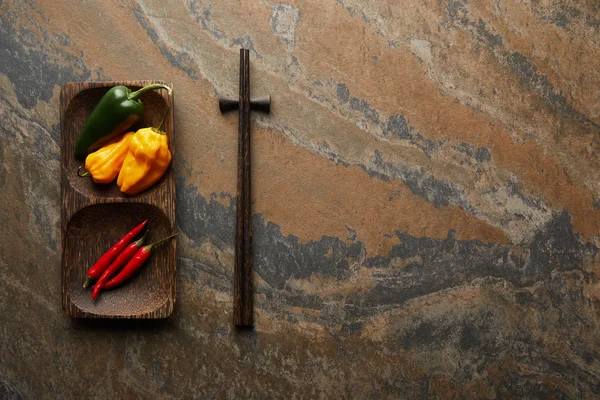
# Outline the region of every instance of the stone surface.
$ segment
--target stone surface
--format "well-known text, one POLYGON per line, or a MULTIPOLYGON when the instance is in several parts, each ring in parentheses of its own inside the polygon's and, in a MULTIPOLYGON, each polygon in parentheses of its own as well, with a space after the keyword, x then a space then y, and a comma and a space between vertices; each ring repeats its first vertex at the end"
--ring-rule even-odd
POLYGON ((600 397, 600 233, 600 144, 600 6, 594 1, 443 0, 238 2, 193 0, 166 3, 158 0, 96 2, 36 1, 0 1, 0 224, 0 398, 106 398, 112 393, 121 398, 293 398, 419 398, 600 397), (71 321, 60 307, 59 86, 73 80, 162 79, 174 83, 176 98, 178 236, 178 301, 173 318, 160 322, 71 321), (272 116, 253 116, 256 301, 256 326, 253 332, 236 332, 231 325, 237 116, 218 114, 217 96, 237 94, 239 46, 252 49, 252 92, 273 97, 272 116))

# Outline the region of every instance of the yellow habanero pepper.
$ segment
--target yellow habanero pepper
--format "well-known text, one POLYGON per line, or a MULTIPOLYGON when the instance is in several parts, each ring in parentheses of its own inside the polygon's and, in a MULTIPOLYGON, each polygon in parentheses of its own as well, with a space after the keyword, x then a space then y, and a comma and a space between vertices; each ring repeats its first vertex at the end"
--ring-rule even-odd
POLYGON ((142 192, 150 187, 163 176, 171 161, 172 157, 170 150, 168 148, 168 140, 166 135, 161 135, 161 145, 157 153, 156 158, 149 171, 142 179, 125 191, 120 189, 127 194, 132 195, 142 192))
POLYGON ((88 173, 96 183, 106 184, 112 182, 118 175, 125 158, 128 153, 130 139, 134 133, 130 132, 127 133, 87 156, 85 162, 85 168, 88 172, 79 176, 86 176, 88 173))
POLYGON ((171 160, 171 154, 168 148, 168 139, 165 133, 158 128, 144 128, 137 131, 132 137, 129 144, 129 152, 125 158, 117 180, 117 184, 120 188, 121 192, 131 195, 137 194, 147 189, 160 179, 165 172, 171 160))

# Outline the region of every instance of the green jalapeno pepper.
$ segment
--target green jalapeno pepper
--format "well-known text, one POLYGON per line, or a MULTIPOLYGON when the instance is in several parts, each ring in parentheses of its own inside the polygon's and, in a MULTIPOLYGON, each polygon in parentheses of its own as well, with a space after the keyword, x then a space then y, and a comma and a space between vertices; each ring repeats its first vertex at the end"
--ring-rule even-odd
POLYGON ((143 93, 147 91, 162 88, 166 89, 171 95, 171 88, 163 84, 151 84, 133 92, 125 86, 116 86, 110 89, 100 100, 89 116, 76 143, 74 154, 76 158, 83 159, 89 153, 101 147, 117 135, 122 133, 143 117, 143 105, 141 101, 138 97, 143 93))

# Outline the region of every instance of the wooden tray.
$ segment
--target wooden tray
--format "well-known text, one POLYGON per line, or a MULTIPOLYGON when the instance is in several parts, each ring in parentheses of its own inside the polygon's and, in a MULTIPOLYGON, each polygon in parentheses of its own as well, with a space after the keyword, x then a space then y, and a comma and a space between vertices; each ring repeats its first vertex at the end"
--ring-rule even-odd
MULTIPOLYGON (((92 179, 77 177, 77 168, 84 163, 74 158, 73 153, 76 140, 87 118, 102 96, 113 86, 124 85, 134 90, 152 83, 164 83, 159 81, 124 81, 120 82, 90 82, 65 84, 61 92, 61 182, 62 204, 61 216, 62 240, 62 301, 64 310, 69 316, 79 318, 166 318, 172 314, 175 298, 176 241, 172 240, 154 249, 153 254, 149 260, 126 285, 114 290, 102 292, 97 300, 92 300, 90 288, 86 289, 82 287, 88 268, 123 235, 145 219, 149 220, 150 233, 146 243, 150 243, 175 232, 175 189, 172 162, 162 179, 148 190, 132 197, 123 195, 115 183, 104 185, 95 184, 92 179)), ((130 130, 158 125, 169 104, 170 108, 163 127, 169 138, 169 147, 175 160, 173 142, 173 97, 169 97, 166 90, 144 92, 140 97, 144 105, 144 118, 130 130)))

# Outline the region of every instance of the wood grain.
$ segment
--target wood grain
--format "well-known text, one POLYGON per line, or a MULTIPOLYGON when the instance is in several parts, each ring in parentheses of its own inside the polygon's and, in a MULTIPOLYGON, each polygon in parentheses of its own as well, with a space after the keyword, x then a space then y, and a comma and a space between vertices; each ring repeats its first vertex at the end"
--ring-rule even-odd
POLYGON ((238 196, 236 220, 236 248, 234 282, 234 324, 239 327, 248 327, 253 325, 252 254, 252 219, 251 196, 251 147, 250 124, 250 79, 249 50, 240 48, 239 117, 238 162, 238 196))
MULTIPOLYGON (((97 301, 92 301, 90 290, 82 287, 87 270, 102 254, 124 234, 144 219, 149 219, 150 233, 147 244, 175 231, 175 189, 172 163, 162 179, 148 190, 135 196, 127 196, 121 193, 116 184, 102 185, 95 184, 91 179, 77 177, 76 170, 83 163, 73 157, 73 151, 76 140, 87 117, 103 94, 113 86, 124 85, 134 90, 152 83, 164 83, 159 81, 122 81, 118 82, 93 82, 69 83, 62 87, 60 102, 61 132, 61 184, 62 206, 61 210, 62 248, 62 305, 68 316, 79 318, 143 318, 148 319, 165 318, 171 315, 175 301, 176 240, 172 240, 158 247, 148 262, 132 279, 128 284, 116 290, 103 292, 97 301)), ((157 126, 164 115, 166 107, 170 106, 163 128, 169 138, 169 146, 174 158, 173 135, 173 96, 169 97, 165 90, 144 93, 141 97, 144 107, 144 117, 131 130, 146 126, 157 126)))

